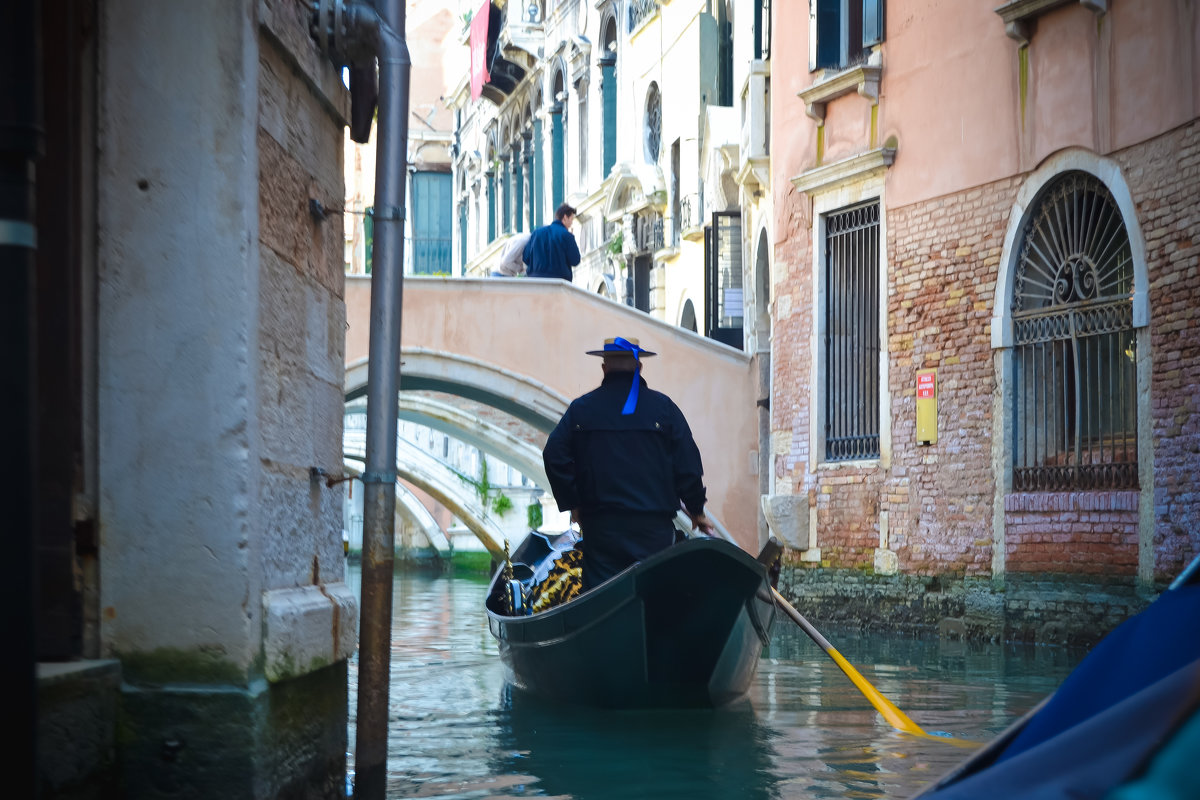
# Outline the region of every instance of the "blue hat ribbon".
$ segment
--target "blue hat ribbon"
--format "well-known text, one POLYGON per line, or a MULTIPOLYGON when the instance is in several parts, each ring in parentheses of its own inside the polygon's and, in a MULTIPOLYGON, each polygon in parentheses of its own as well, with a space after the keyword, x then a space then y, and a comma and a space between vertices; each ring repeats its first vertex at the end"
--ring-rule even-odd
POLYGON ((640 382, 640 361, 639 354, 643 350, 637 345, 632 343, 621 337, 615 337, 612 343, 606 342, 603 348, 605 352, 629 352, 633 354, 636 365, 632 385, 622 410, 622 415, 630 415, 635 411, 639 396, 640 382))

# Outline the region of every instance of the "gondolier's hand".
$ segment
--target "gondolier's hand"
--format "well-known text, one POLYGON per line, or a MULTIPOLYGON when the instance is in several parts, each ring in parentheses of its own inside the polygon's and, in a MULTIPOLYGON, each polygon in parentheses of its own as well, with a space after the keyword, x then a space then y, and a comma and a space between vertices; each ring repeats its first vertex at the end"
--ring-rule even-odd
POLYGON ((691 521, 693 530, 698 530, 704 535, 710 537, 714 536, 715 532, 715 527, 703 512, 694 514, 684 509, 691 521))

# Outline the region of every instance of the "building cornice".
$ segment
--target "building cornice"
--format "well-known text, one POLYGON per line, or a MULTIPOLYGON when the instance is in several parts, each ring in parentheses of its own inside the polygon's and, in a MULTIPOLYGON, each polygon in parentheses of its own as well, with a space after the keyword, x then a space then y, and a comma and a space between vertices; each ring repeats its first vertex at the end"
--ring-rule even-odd
POLYGON ((885 146, 827 165, 819 166, 808 170, 792 178, 791 182, 797 190, 811 195, 846 182, 863 178, 873 173, 885 170, 893 164, 896 153, 895 146, 885 146))
POLYGON ((1107 13, 1108 0, 1011 0, 994 9, 1004 22, 1007 35, 1023 46, 1028 45, 1032 35, 1032 24, 1041 16, 1060 7, 1076 2, 1098 14, 1107 13))
POLYGON ((801 100, 805 103, 806 113, 820 124, 824 124, 826 105, 832 100, 855 92, 874 103, 878 101, 882 66, 865 64, 840 71, 798 93, 801 100))

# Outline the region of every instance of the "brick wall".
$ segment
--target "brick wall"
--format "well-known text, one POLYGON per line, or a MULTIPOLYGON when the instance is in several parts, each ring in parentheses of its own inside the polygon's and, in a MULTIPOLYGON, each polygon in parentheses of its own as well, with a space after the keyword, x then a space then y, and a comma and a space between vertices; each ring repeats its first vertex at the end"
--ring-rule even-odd
MULTIPOLYGON (((772 417, 776 491, 808 496, 817 509, 817 538, 823 568, 869 570, 879 539, 879 515, 887 513, 889 547, 896 552, 901 575, 991 577, 993 552, 993 404, 998 381, 989 327, 1005 234, 1013 204, 1025 176, 1014 177, 904 208, 885 209, 888 259, 887 336, 892 431, 890 464, 808 469, 809 412, 816 389, 811 384, 813 354, 811 205, 806 197, 783 196, 778 208, 780 239, 776 246, 772 417), (915 374, 926 367, 939 370, 938 443, 929 447, 916 447, 915 374)), ((1131 191, 1146 244, 1150 289, 1150 334, 1153 364, 1149 396, 1154 442, 1154 579, 1169 581, 1200 549, 1200 328, 1200 124, 1195 122, 1111 156, 1119 163, 1131 191)), ((1015 495, 1006 499, 1006 570, 1011 574, 1137 575, 1138 495, 1134 493, 1015 495)))
POLYGON ((1023 493, 1005 496, 1006 571, 1017 572, 1135 575, 1138 561, 1138 492, 1120 492, 1023 493))
POLYGON ((897 552, 901 571, 918 574, 990 575, 992 555, 992 403, 996 382, 990 338, 990 321, 998 267, 1010 210, 1020 181, 1013 178, 929 202, 887 211, 889 242, 888 351, 891 367, 893 461, 886 481, 891 548, 897 552), (938 442, 930 447, 916 447, 916 372, 930 367, 938 370, 938 442))
POLYGON ((1155 576, 1166 580, 1177 574, 1200 549, 1200 379, 1200 122, 1193 122, 1151 141, 1113 155, 1129 182, 1144 237, 1149 268, 1151 335, 1154 367, 1150 390, 1154 448, 1155 576))

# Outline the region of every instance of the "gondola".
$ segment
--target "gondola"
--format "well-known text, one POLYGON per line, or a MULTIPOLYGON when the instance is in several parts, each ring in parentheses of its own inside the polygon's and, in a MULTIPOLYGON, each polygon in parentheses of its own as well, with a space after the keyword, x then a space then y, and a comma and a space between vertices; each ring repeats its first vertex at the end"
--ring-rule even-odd
POLYGON ((705 538, 684 540, 636 564, 589 591, 550 606, 547 595, 571 580, 565 566, 578 562, 578 535, 570 531, 552 536, 532 531, 493 577, 486 603, 490 632, 496 639, 509 682, 517 689, 556 702, 607 708, 696 708, 724 706, 747 692, 763 648, 769 644, 775 609, 766 565, 727 541, 705 538))

